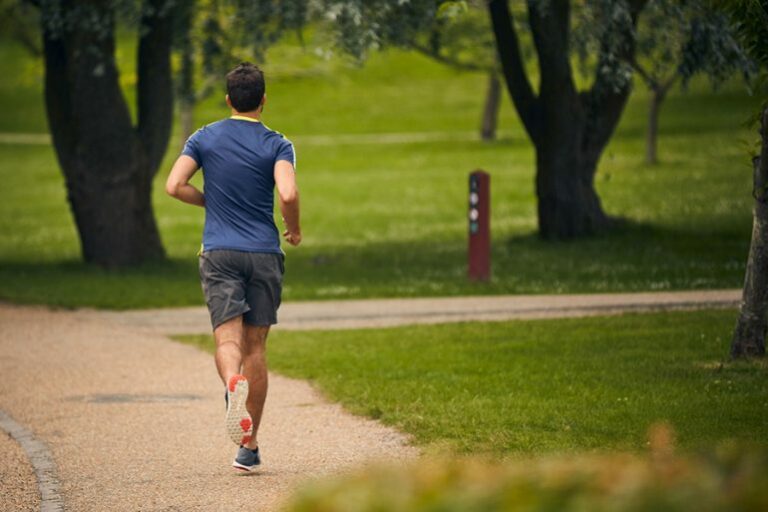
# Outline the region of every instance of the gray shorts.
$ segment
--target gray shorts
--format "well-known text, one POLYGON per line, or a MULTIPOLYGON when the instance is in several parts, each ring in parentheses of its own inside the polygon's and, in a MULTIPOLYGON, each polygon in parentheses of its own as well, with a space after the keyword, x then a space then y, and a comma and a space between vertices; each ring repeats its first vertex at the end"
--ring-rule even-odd
POLYGON ((284 258, 283 254, 265 253, 256 253, 228 250, 212 250, 202 252, 199 258, 199 268, 202 288, 209 311, 213 330, 226 321, 243 314, 244 321, 252 325, 261 326, 277 324, 277 310, 281 303, 282 281, 284 270, 284 258))

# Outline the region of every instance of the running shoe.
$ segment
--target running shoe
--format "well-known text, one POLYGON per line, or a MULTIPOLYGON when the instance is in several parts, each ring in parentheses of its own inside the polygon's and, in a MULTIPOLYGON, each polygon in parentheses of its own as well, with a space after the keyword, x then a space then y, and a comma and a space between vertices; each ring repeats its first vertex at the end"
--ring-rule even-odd
POLYGON ((239 374, 231 377, 228 383, 227 390, 227 410, 225 422, 226 430, 229 437, 233 442, 239 446, 244 445, 250 441, 252 429, 252 420, 246 408, 246 402, 248 395, 248 382, 244 376, 239 374))
POLYGON ((241 445, 232 465, 236 470, 249 472, 257 469, 261 462, 258 448, 252 450, 241 445))

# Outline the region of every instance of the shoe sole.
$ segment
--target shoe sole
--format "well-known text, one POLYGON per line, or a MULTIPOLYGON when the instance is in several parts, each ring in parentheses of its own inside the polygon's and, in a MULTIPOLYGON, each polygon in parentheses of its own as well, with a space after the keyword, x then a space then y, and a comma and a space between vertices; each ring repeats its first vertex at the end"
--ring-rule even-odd
POLYGON ((260 468, 260 464, 255 465, 251 466, 247 466, 239 463, 235 460, 232 465, 233 468, 239 472, 252 472, 257 470, 260 468))
POLYGON ((238 446, 247 444, 251 440, 252 420, 246 408, 246 402, 248 395, 248 383, 244 376, 240 375, 234 375, 228 384, 228 404, 225 422, 226 430, 229 438, 238 446))

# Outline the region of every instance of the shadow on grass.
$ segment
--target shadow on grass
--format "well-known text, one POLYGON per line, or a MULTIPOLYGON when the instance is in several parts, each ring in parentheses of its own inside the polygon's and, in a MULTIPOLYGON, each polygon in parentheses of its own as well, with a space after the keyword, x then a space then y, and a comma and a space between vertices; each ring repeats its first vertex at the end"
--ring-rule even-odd
POLYGON ((196 305, 202 304, 203 300, 197 276, 197 261, 193 258, 186 260, 171 260, 149 263, 135 267, 116 270, 108 270, 73 260, 57 262, 0 262, 0 299, 18 303, 46 304, 57 307, 99 307, 112 309, 196 305))
MULTIPOLYGON (((489 283, 469 283, 466 278, 466 240, 447 240, 379 243, 345 247, 305 247, 289 252, 286 263, 285 300, 532 293, 579 293, 739 287, 742 283, 748 243, 744 235, 727 230, 691 231, 625 222, 620 228, 606 234, 576 241, 544 242, 535 234, 519 235, 495 243, 492 253, 493 275, 489 283)), ((36 263, 32 262, 4 262, 0 264, 0 299, 22 303, 40 303, 63 307, 93 306, 115 309, 199 305, 203 302, 199 284, 196 257, 148 264, 128 269, 110 271, 73 261, 36 263)))
POLYGON ((291 297, 307 298, 385 296, 414 296, 519 293, 568 293, 738 287, 742 283, 748 243, 743 234, 725 230, 691 231, 625 222, 621 227, 603 235, 575 241, 543 241, 534 233, 516 236, 495 243, 492 253, 493 277, 489 283, 468 283, 466 279, 466 240, 376 244, 344 249, 324 248, 288 255, 289 275, 287 281, 291 297))

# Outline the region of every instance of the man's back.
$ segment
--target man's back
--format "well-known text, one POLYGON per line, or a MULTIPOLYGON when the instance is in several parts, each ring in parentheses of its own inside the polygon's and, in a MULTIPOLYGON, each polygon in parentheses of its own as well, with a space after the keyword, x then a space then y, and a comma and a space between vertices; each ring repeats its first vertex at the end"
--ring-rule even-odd
POLYGON ((206 218, 203 239, 204 250, 230 249, 251 252, 281 253, 278 231, 273 219, 275 181, 274 176, 275 162, 285 160, 295 165, 295 154, 291 142, 254 119, 236 116, 202 127, 187 142, 183 154, 192 157, 203 170, 206 218))
POLYGON ((226 389, 227 412, 225 426, 228 436, 239 448, 232 465, 238 471, 255 471, 261 465, 261 459, 257 436, 267 391, 266 340, 271 325, 277 323, 277 311, 281 303, 284 262, 273 214, 274 192, 276 188, 285 229, 283 236, 288 245, 298 246, 301 242, 299 195, 294 172, 295 158, 292 143, 259 123, 266 99, 266 86, 262 71, 251 63, 242 63, 227 74, 227 104, 232 110, 233 117, 204 127, 193 135, 174 164, 166 182, 166 192, 183 202, 205 208, 204 250, 199 254, 199 273, 216 343, 216 367, 226 389), (189 182, 200 167, 204 172, 205 194, 189 182))

